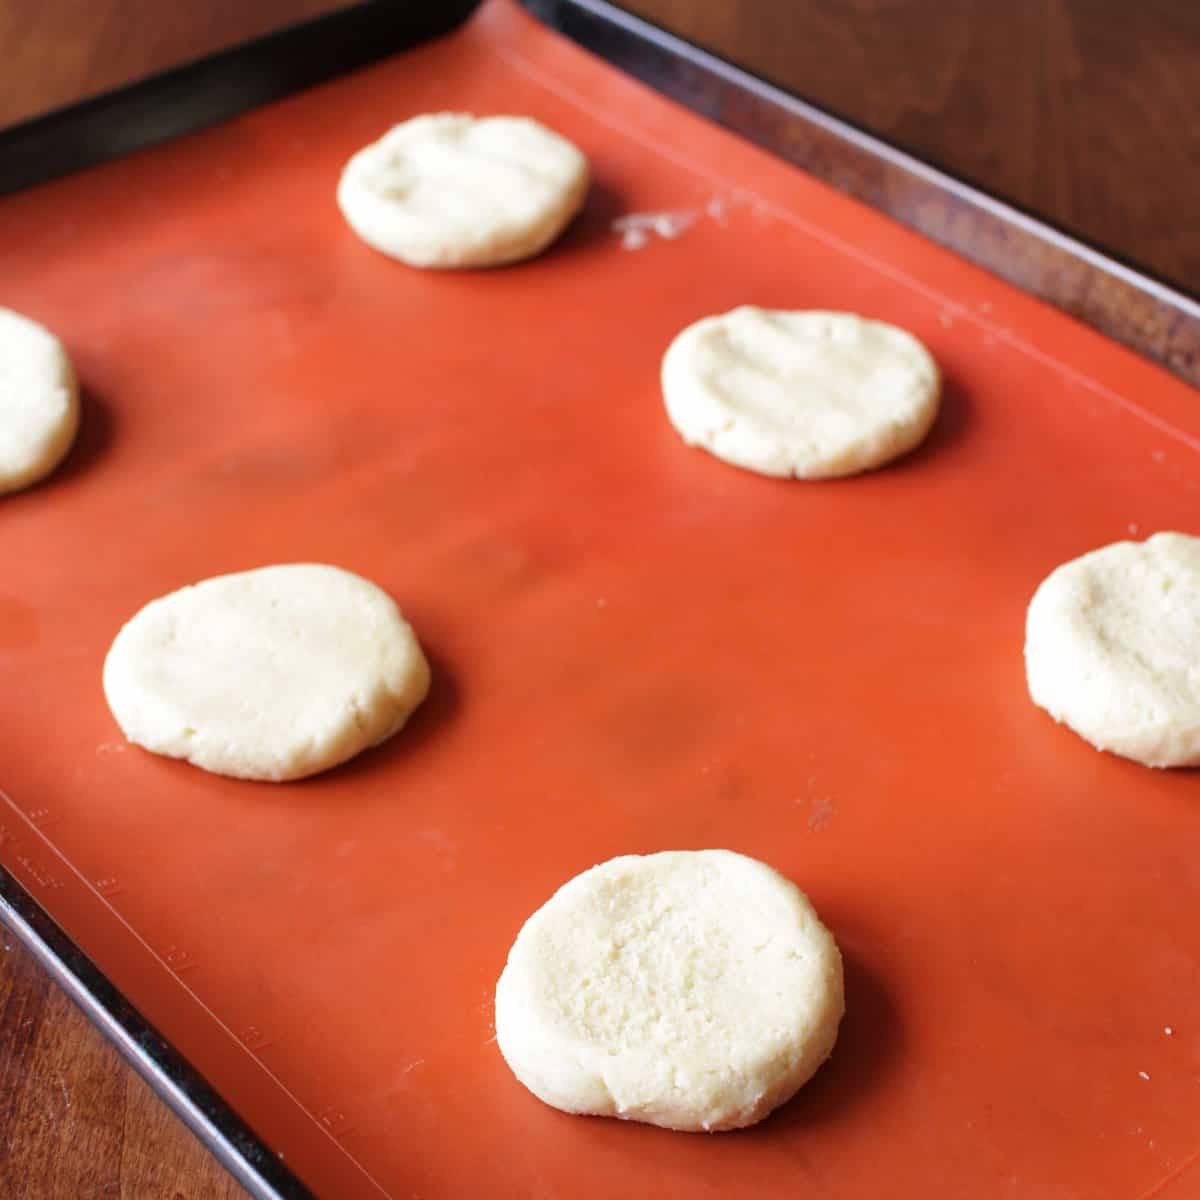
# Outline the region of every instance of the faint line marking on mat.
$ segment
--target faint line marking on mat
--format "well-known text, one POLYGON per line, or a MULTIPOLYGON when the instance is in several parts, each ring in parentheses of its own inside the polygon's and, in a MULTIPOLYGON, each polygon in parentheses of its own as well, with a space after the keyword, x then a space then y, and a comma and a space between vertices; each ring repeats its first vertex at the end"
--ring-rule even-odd
POLYGON ((106 898, 111 898, 123 893, 124 889, 115 876, 107 875, 96 880, 94 885, 97 891, 106 898))
MULTIPOLYGON (((980 312, 916 279, 820 226, 774 203, 646 135, 640 129, 615 119, 606 111, 551 76, 512 49, 499 45, 494 51, 514 72, 527 78, 609 128, 738 199, 750 200, 758 209, 861 262, 885 276, 945 306, 957 318, 965 319, 991 336, 1023 352, 1067 378, 1086 387, 1194 451, 1200 451, 1200 438, 1191 436, 1079 370, 1060 361, 981 314, 992 311, 989 301, 980 312)), ((938 247, 940 251, 961 259, 955 252, 938 247)), ((999 280, 1001 287, 1014 287, 999 280)), ((930 240, 906 230, 924 241, 930 240)), ((740 136, 725 129, 732 137, 740 136)))
MULTIPOLYGON (((39 888, 53 890, 63 887, 63 882, 49 870, 43 862, 25 852, 18 837, 6 825, 0 824, 0 850, 10 844, 14 855, 14 861, 39 888)), ((14 809, 27 824, 33 825, 14 805, 14 809)))
POLYGON ((237 1038, 247 1050, 254 1052, 266 1049, 273 1045, 273 1041, 256 1025, 248 1025, 237 1038))
POLYGON ((1153 1200, 1161 1195, 1174 1183, 1178 1182, 1184 1174, 1200 1162, 1200 1150, 1189 1155, 1180 1165, 1158 1182, 1152 1185, 1149 1189, 1138 1196, 1136 1200, 1153 1200))
MULTIPOLYGON (((193 1001, 230 1039, 288 1098, 304 1116, 308 1118, 380 1194, 390 1200, 391 1194, 338 1139, 330 1124, 321 1118, 332 1113, 344 1123, 337 1128, 342 1135, 351 1131, 342 1113, 331 1107, 323 1108, 321 1117, 314 1115, 282 1081, 187 984, 170 964, 153 948, 133 925, 109 902, 105 896, 16 804, 4 790, 0 788, 0 797, 16 815, 61 862, 64 866, 168 973, 176 983, 193 1001)), ((17 842, 17 838, 0 827, 0 847, 7 841, 17 842)), ((32 877, 42 886, 61 887, 63 882, 56 880, 44 885, 33 870, 27 867, 32 877)), ((29 856, 19 855, 16 861, 25 867, 29 856)), ((270 1045, 269 1041, 263 1043, 260 1048, 270 1045)), ((261 1037, 261 1032, 251 1027, 261 1037)), ((43 876, 50 874, 41 870, 43 876)))

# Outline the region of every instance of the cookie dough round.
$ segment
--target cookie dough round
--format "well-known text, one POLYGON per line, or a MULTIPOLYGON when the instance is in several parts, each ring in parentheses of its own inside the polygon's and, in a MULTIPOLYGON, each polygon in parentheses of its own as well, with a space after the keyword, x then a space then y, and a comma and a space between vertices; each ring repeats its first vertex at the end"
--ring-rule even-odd
POLYGON ((588 161, 573 144, 532 119, 510 116, 476 117, 455 112, 418 116, 399 125, 352 157, 342 174, 337 193, 341 210, 354 231, 373 248, 413 266, 432 268, 486 267, 509 263, 536 255, 558 236, 583 204, 588 184, 588 161))
POLYGON ((74 441, 79 421, 78 389, 72 368, 61 342, 44 327, 11 310, 0 308, 0 494, 21 489, 47 476, 63 459, 74 441))
POLYGON ((1200 766, 1200 538, 1164 531, 1142 542, 1117 542, 1059 566, 1039 585, 1027 612, 1025 656, 1028 687, 1033 701, 1098 748, 1153 767, 1200 766))
POLYGON ((110 709, 128 739, 156 753, 184 759, 209 771, 240 778, 277 781, 298 779, 330 768, 396 734, 427 693, 431 673, 414 634, 389 596, 375 585, 338 567, 291 563, 212 578, 154 600, 137 613, 119 632, 104 663, 103 684, 110 709))
POLYGON ((818 311, 777 311, 745 306, 698 321, 681 332, 667 350, 662 366, 662 386, 668 417, 687 444, 700 446, 724 461, 765 475, 813 479, 845 476, 877 467, 914 448, 926 436, 938 413, 941 375, 932 356, 914 336, 894 326, 845 313, 818 311))
POLYGON ((544 1102, 567 1112, 621 1117, 684 1131, 722 1131, 754 1124, 792 1096, 831 1054, 843 1008, 842 962, 835 943, 800 890, 766 865, 728 850, 620 856, 574 877, 526 922, 515 941, 495 993, 495 1022, 498 1046, 517 1078, 544 1102))

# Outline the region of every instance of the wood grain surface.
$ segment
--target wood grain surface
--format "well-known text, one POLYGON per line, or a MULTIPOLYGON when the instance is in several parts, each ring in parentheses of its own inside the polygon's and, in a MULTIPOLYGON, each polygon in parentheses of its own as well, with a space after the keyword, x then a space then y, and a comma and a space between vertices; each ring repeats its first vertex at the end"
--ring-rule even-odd
POLYGON ((626 0, 629 8, 738 63, 899 146, 1197 294, 1200 285, 1200 3, 1190 0, 1009 0, 741 0, 707 4, 691 0, 626 0))
POLYGON ((199 58, 299 21, 351 5, 352 0, 207 0, 198 4, 165 4, 160 0, 1 0, 0 17, 0 128, 199 58))
POLYGON ((10 1200, 236 1200, 246 1194, 124 1061, 8 931, 0 929, 0 1196, 10 1200))
MULTIPOLYGON (((628 0, 633 9, 997 194, 1002 195, 1195 292, 1200 284, 1200 5, 1191 0, 1144 0, 1133 6, 1109 0, 953 0, 628 0)), ((13 1199, 223 1200, 245 1194, 137 1077, 12 938, 4 935, 0 963, 0 1196, 13 1199)), ((204 5, 163 5, 157 0, 3 0, 0 11, 0 127, 323 11, 343 6, 346 0, 210 0, 204 5)))

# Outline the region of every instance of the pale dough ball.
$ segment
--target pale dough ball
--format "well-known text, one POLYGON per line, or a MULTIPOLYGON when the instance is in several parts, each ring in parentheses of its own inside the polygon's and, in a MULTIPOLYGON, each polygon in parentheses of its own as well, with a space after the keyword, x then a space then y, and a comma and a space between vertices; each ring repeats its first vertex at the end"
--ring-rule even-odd
POLYGON ((765 475, 810 479, 843 476, 874 468, 914 448, 925 436, 938 414, 941 375, 932 357, 915 337, 894 326, 844 313, 817 311, 779 311, 743 306, 721 315, 704 318, 680 332, 667 351, 662 364, 662 385, 668 417, 686 443, 703 447, 722 460, 765 475))
POLYGON ((518 1079, 545 1103, 568 1112, 621 1117, 685 1131, 734 1129, 755 1123, 792 1096, 831 1054, 843 1008, 842 962, 834 940, 799 889, 763 863, 727 850, 622 856, 588 870, 566 884, 524 924, 495 991, 497 1045, 518 1079))
POLYGON ((1025 656, 1028 686, 1033 701, 1095 746, 1155 768, 1200 765, 1200 538, 1164 531, 1143 542, 1117 542, 1057 567, 1040 585, 1027 609, 1025 656))
POLYGON ((12 311, 0 308, 0 493, 18 490, 38 481, 52 471, 66 455, 76 435, 79 421, 79 405, 75 376, 63 346, 55 336, 40 325, 12 311))
POLYGON ((110 709, 128 739, 156 753, 185 759, 207 770, 240 778, 280 781, 301 778, 332 767, 396 734, 427 693, 431 673, 416 639, 391 598, 374 584, 333 566, 292 563, 212 578, 152 601, 137 613, 119 632, 104 663, 103 684, 110 709))
POLYGON ((582 206, 588 185, 588 161, 574 145, 532 119, 504 115, 478 119, 468 114, 442 113, 416 117, 392 128, 383 138, 353 155, 342 174, 337 199, 347 221, 360 237, 377 250, 417 267, 457 268, 495 266, 534 256, 555 239, 582 206))

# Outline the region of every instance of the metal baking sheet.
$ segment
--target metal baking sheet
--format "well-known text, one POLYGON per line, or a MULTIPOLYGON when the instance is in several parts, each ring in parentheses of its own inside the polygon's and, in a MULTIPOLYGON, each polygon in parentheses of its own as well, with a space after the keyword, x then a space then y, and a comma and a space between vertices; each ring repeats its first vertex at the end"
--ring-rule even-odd
POLYGON ((229 123, 0 201, 3 301, 61 332, 84 381, 85 429, 64 471, 3 505, 0 532, 10 569, 0 590, 1 737, 0 860, 97 967, 303 1183, 322 1196, 794 1195, 1148 1196, 1188 1194, 1200 1069, 1196 776, 1148 771, 1091 750, 1028 703, 1020 658, 1024 604, 1056 563, 1101 543, 1162 528, 1194 529, 1200 422, 1193 391, 1158 368, 602 64, 505 0, 490 0, 458 33, 229 123), (836 1055, 795 1101, 754 1131, 709 1139, 553 1113, 515 1084, 492 1043, 491 990, 519 924, 561 881, 614 853, 722 844, 767 859, 807 889, 848 958, 848 1014, 836 1055), (393 593, 423 636, 437 675, 431 698, 402 737, 330 775, 284 787, 227 781, 126 747, 103 704, 99 665, 117 627, 148 598, 210 574, 294 559, 330 561, 365 574, 393 593), (665 344, 688 320, 741 303, 849 309, 901 323, 926 340, 946 371, 946 408, 927 446, 891 468, 853 480, 808 485, 755 478, 682 446, 662 414, 656 371, 665 344), (407 270, 362 246, 339 218, 332 192, 344 158, 395 120, 434 108, 529 112, 571 137, 592 157, 596 182, 582 219, 552 252, 519 268, 445 275, 407 270))

